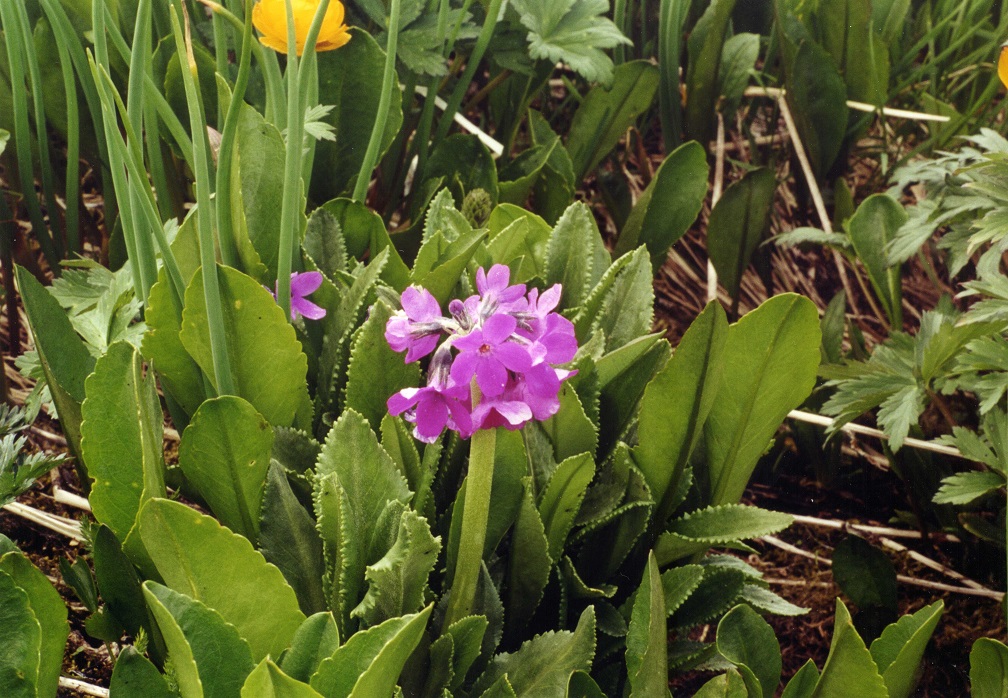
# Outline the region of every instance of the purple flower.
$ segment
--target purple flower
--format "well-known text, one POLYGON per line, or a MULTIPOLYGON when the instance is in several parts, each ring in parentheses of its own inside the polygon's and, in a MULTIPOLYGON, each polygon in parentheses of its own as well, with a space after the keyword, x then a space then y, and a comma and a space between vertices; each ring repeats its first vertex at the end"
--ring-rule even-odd
POLYGON ((458 384, 467 385, 474 376, 481 392, 486 398, 495 398, 502 394, 508 380, 508 371, 523 373, 531 367, 532 359, 527 348, 509 340, 517 327, 516 318, 505 314, 495 314, 485 320, 482 327, 474 329, 468 334, 455 339, 454 346, 460 350, 451 367, 451 377, 458 384))
POLYGON ((426 443, 434 443, 446 427, 456 431, 465 439, 472 434, 472 424, 468 402, 469 391, 467 385, 429 385, 422 388, 406 388, 391 396, 387 402, 389 412, 394 416, 406 412, 406 420, 415 424, 413 433, 417 439, 426 443))
MULTIPOLYGON (((291 307, 292 319, 296 319, 300 316, 313 320, 318 320, 326 316, 326 310, 307 299, 307 296, 318 290, 322 283, 323 279, 322 273, 318 271, 292 272, 290 285, 291 295, 291 307)), ((277 298, 279 288, 272 290, 272 295, 277 298)))
POLYGON ((402 310, 395 313, 389 320, 386 326, 385 336, 391 348, 397 352, 406 351, 405 363, 409 363, 425 356, 435 350, 443 325, 443 320, 438 302, 429 291, 410 286, 402 294, 402 310))
POLYGON ((506 265, 498 264, 492 266, 489 272, 485 272, 483 268, 479 268, 476 273, 477 290, 482 298, 485 313, 489 314, 498 310, 509 311, 523 309, 526 304, 524 297, 527 287, 523 284, 509 286, 510 270, 506 265))

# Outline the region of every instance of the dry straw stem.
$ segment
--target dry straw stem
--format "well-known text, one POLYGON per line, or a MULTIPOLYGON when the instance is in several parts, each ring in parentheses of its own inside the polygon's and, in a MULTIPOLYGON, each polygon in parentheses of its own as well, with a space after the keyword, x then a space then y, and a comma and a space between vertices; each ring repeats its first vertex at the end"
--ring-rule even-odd
MULTIPOLYGON (((725 153, 725 128, 723 115, 718 111, 717 118, 717 127, 715 159, 715 173, 713 186, 711 207, 712 211, 721 197, 723 189, 725 153)), ((708 258, 707 263, 707 301, 709 302, 717 299, 717 293, 718 277, 712 261, 708 258)))
MULTIPOLYGON (((922 450, 929 451, 940 454, 970 460, 954 447, 911 437, 906 437, 903 445, 922 450)), ((788 413, 788 418, 807 423, 822 426, 827 428, 832 427, 835 420, 829 417, 799 410, 793 410, 788 413)), ((854 434, 874 437, 887 442, 890 437, 880 430, 850 422, 839 427, 839 431, 849 434, 854 434)))
POLYGON ((88 696, 93 696, 97 698, 107 698, 110 694, 108 689, 76 679, 62 676, 59 679, 59 687, 69 689, 88 696))
MULTIPOLYGON (((895 538, 922 539, 922 534, 918 531, 907 530, 875 525, 861 524, 855 522, 826 519, 804 515, 792 514, 795 523, 837 530, 851 530, 868 534, 895 538)), ((953 534, 933 533, 928 536, 931 540, 939 540, 945 542, 958 543, 962 540, 953 534)))
POLYGON ((43 527, 77 541, 84 541, 79 522, 53 514, 39 510, 16 501, 3 506, 3 510, 7 511, 43 527))
MULTIPOLYGON (((866 103, 847 99, 846 103, 849 108, 867 113, 880 112, 883 116, 921 121, 944 122, 950 121, 950 117, 889 107, 880 107, 866 103)), ((785 90, 781 88, 750 86, 744 92, 745 97, 764 97, 779 99, 784 96, 785 90)))
MULTIPOLYGON (((963 586, 958 586, 934 582, 904 575, 897 575, 897 581, 910 585, 945 592, 984 597, 1001 602, 1006 594, 988 589, 977 584, 978 588, 963 586)), ((830 566, 833 564, 831 560, 804 550, 773 536, 763 536, 760 540, 787 552, 830 566)), ((940 565, 932 560, 935 565, 940 565)))

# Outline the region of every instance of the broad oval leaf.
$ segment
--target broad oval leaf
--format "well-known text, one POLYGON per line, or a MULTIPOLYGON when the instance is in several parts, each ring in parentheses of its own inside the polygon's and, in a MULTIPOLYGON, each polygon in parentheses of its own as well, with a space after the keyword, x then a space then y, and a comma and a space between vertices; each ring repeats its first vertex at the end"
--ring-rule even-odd
POLYGON ((247 539, 224 528, 215 520, 179 503, 162 499, 153 499, 146 503, 139 517, 140 536, 158 571, 168 587, 202 602, 220 614, 226 622, 232 623, 251 647, 253 660, 257 661, 268 655, 279 657, 306 616, 299 610, 296 596, 277 568, 266 561, 247 539))
POLYGON ((867 271, 872 287, 882 304, 892 327, 897 330, 902 330, 902 289, 900 275, 900 264, 890 265, 886 252, 887 247, 895 237, 898 230, 907 220, 908 216, 901 204, 886 194, 875 194, 864 200, 848 223, 849 236, 855 252, 867 271))
POLYGON ((35 698, 39 667, 39 656, 41 644, 41 627, 31 608, 29 597, 8 573, 0 572, 0 645, 5 649, 0 655, 0 693, 11 698, 35 698))
POLYGON ((847 695, 854 686, 859 696, 866 698, 888 698, 888 692, 884 681, 872 657, 860 636, 855 629, 848 610, 838 597, 837 602, 832 643, 828 657, 812 695, 817 698, 821 696, 847 695))
POLYGON ((919 610, 911 615, 905 615, 896 622, 888 626, 869 648, 872 656, 883 676, 890 698, 908 698, 915 687, 922 656, 944 610, 944 602, 940 600, 919 610))
POLYGON ((773 698, 780 680, 782 668, 782 661, 780 647, 773 629, 759 614, 747 605, 738 605, 722 618, 718 625, 716 639, 718 650, 725 658, 737 665, 744 666, 751 670, 759 682, 764 698, 773 698))

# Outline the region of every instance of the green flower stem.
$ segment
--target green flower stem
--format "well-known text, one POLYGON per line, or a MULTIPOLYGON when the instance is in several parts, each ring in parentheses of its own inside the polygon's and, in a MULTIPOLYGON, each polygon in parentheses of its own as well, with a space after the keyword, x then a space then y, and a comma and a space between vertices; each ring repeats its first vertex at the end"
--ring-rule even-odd
MULTIPOLYGON (((481 573, 481 565, 486 536, 495 458, 496 428, 476 430, 470 440, 470 453, 462 522, 455 568, 443 629, 447 628, 457 621, 472 613, 476 589, 481 573)), ((474 407, 479 401, 479 392, 474 380, 472 389, 474 407)))
POLYGON ((21 34, 17 30, 18 20, 16 16, 19 3, 0 2, 0 24, 9 29, 5 31, 7 56, 11 83, 14 87, 11 91, 13 111, 13 129, 14 143, 26 144, 15 149, 21 190, 27 208, 33 231, 45 257, 54 274, 59 274, 59 258, 54 248, 51 234, 45 223, 39 200, 35 193, 31 144, 31 134, 25 84, 24 62, 22 56, 25 48, 21 44, 21 34))
POLYGON ((457 112, 494 33, 503 0, 490 0, 485 20, 473 50, 468 59, 464 73, 456 84, 440 120, 434 146, 441 142, 446 137, 457 112))
POLYGON ((73 65, 68 44, 68 37, 61 31, 59 26, 50 21, 58 52, 64 91, 67 96, 67 164, 65 178, 66 226, 66 249, 68 253, 81 252, 79 215, 80 167, 80 118, 76 84, 73 65))
MULTIPOLYGON (((159 87, 155 84, 149 72, 145 70, 143 77, 145 99, 152 100, 156 109, 157 114, 165 125, 179 149, 187 165, 191 170, 195 171, 195 164, 193 160, 193 144, 184 127, 167 101, 159 87)), ((129 62, 131 58, 131 50, 119 30, 115 25, 111 12, 106 3, 95 3, 95 7, 105 6, 105 19, 106 35, 111 41, 113 47, 124 62, 129 62)), ((101 60, 96 49, 96 57, 101 65, 108 67, 109 63, 107 59, 101 60)))
MULTIPOLYGON (((321 0, 317 8, 308 32, 306 36, 305 47, 298 70, 298 88, 301 101, 301 114, 305 115, 310 107, 314 107, 318 102, 318 74, 316 45, 323 21, 330 4, 330 0, 321 0)), ((302 154, 301 173, 305 194, 309 191, 317 141, 313 138, 309 138, 304 144, 302 154)))
POLYGON ((224 122, 218 159, 218 167, 216 175, 216 219, 222 262, 235 268, 238 258, 237 247, 235 241, 231 208, 231 191, 230 182, 238 123, 250 72, 252 34, 251 13, 251 0, 246 0, 247 7, 245 12, 246 22, 243 29, 241 54, 238 73, 227 114, 224 122))
POLYGON ((234 388, 226 342, 215 253, 210 182, 210 159, 201 97, 197 87, 198 71, 192 51, 187 12, 183 3, 179 2, 173 9, 171 21, 178 55, 181 66, 189 68, 181 70, 186 94, 193 141, 193 158, 196 165, 195 176, 197 207, 197 226, 200 242, 201 272, 204 285, 204 299, 207 310, 210 344, 216 387, 218 395, 234 394, 234 388), (178 7, 186 21, 186 35, 183 36, 178 7))
POLYGON ((352 197, 355 201, 364 202, 372 173, 376 165, 383 138, 393 89, 399 89, 396 77, 395 67, 399 29, 401 0, 391 0, 387 45, 382 88, 376 117, 362 164, 357 179, 352 197))
MULTIPOLYGON (((267 96, 265 114, 265 118, 272 123, 281 131, 286 128, 286 115, 283 82, 275 52, 266 49, 256 40, 251 47, 257 63, 260 67, 265 82, 267 96)), ((235 14, 219 3, 212 0, 198 0, 203 4, 238 30, 244 32, 244 21, 235 14)))
POLYGON ((277 301, 289 322, 292 318, 291 309, 291 274, 295 226, 299 225, 298 217, 301 211, 301 169, 303 130, 304 123, 299 92, 298 69, 299 62, 296 50, 296 37, 293 10, 291 0, 286 0, 288 47, 286 72, 287 90, 287 138, 286 142, 284 188, 281 210, 277 265, 277 301))

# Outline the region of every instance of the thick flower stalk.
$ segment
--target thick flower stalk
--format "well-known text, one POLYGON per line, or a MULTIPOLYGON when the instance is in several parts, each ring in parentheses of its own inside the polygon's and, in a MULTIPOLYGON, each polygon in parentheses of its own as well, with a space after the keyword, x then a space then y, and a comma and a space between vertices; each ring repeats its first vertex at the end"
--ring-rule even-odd
POLYGON ((488 273, 479 268, 476 278, 478 295, 449 303, 449 316, 444 316, 436 299, 426 289, 407 288, 402 295, 402 308, 387 323, 385 336, 393 350, 406 353, 405 361, 413 362, 431 354, 427 386, 401 390, 387 400, 392 415, 403 414, 414 426, 415 437, 432 444, 446 428, 471 439, 469 464, 459 545, 443 629, 472 612, 485 542, 494 465, 496 426, 516 430, 533 420, 546 420, 558 411, 560 384, 575 373, 558 367, 573 360, 578 348, 572 323, 554 311, 561 297, 561 285, 555 285, 540 295, 535 288, 526 292, 525 285, 510 285, 510 270, 504 265, 494 265, 488 273))
MULTIPOLYGON (((285 0, 260 0, 253 8, 252 20, 255 27, 260 33, 260 40, 262 44, 280 53, 286 53, 288 44, 287 18, 285 0)), ((333 0, 329 6, 320 27, 315 47, 316 51, 325 51, 338 49, 350 41, 349 27, 344 23, 345 9, 341 2, 333 0)), ((299 57, 303 54, 310 27, 319 4, 318 0, 291 0, 296 40, 296 50, 299 57)))

